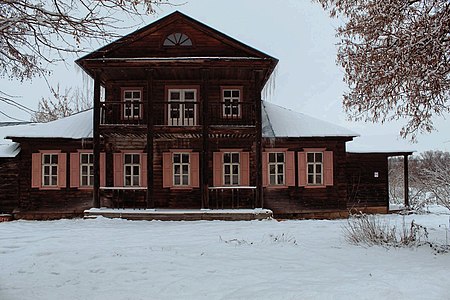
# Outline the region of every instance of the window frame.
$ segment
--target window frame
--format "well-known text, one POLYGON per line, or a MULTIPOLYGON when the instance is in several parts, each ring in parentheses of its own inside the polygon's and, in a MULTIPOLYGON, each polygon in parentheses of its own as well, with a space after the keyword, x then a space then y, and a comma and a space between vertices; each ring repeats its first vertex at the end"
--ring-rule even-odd
POLYGON ((172 186, 175 188, 183 188, 190 187, 191 185, 191 153, 189 152, 172 152, 172 186), (188 159, 188 163, 183 163, 183 155, 187 155, 188 159), (175 162, 175 157, 176 155, 180 155, 180 162, 178 163, 175 162), (176 174, 175 170, 177 165, 178 166, 180 167, 180 174, 176 174), (183 184, 183 177, 187 175, 187 184, 183 184), (175 176, 179 176, 180 183, 176 185, 176 181, 175 176), (187 166, 187 172, 186 175, 183 171, 183 166, 187 166))
POLYGON ((79 152, 79 177, 80 175, 79 182, 79 188, 93 188, 94 182, 94 156, 93 152, 79 152), (88 170, 88 174, 83 176, 83 166, 86 166, 88 170), (83 161, 82 157, 84 156, 87 155, 88 157, 88 163, 83 163, 83 161), (87 180, 88 184, 86 185, 83 184, 83 177, 85 177, 87 176, 87 180), (92 161, 90 163, 89 161, 89 157, 92 157, 92 161))
POLYGON ((60 152, 44 152, 42 153, 41 154, 41 187, 44 188, 59 188, 59 158, 60 152), (46 156, 50 156, 50 163, 45 163, 45 158, 46 156), (54 157, 52 156, 56 156, 57 160, 56 163, 52 163, 52 161, 51 157, 54 157), (46 175, 45 168, 46 166, 49 167, 50 174, 46 175), (45 178, 49 176, 49 184, 45 184, 45 178), (56 178, 56 184, 51 184, 52 180, 52 178, 56 178), (53 174, 53 168, 51 167, 56 167, 56 174, 53 174))
POLYGON ((200 124, 198 124, 199 92, 199 86, 166 86, 166 94, 165 98, 167 102, 166 109, 166 124, 169 126, 178 126, 182 127, 189 126, 196 126, 200 124), (179 122, 175 122, 172 120, 177 120, 177 118, 171 118, 172 106, 175 104, 170 102, 179 102, 178 104, 179 106, 178 111, 180 115, 179 122), (186 109, 185 105, 190 103, 193 105, 193 110, 194 114, 193 118, 185 118, 186 109), (194 92, 194 100, 185 100, 185 92, 194 92), (171 92, 180 92, 180 100, 175 100, 171 98, 171 92), (185 120, 189 120, 192 119, 192 123, 185 120))
POLYGON ((270 152, 267 152, 268 158, 267 156, 268 164, 268 175, 267 173, 268 179, 268 186, 275 187, 287 186, 286 185, 286 152, 284 151, 274 151, 270 152), (278 176, 280 175, 278 171, 278 165, 282 165, 283 169, 282 174, 282 183, 278 182, 278 176), (275 174, 274 174, 276 183, 272 183, 271 180, 271 166, 275 166, 275 174), (282 154, 283 156, 283 161, 281 162, 278 161, 278 154, 282 154), (270 159, 271 155, 275 155, 275 161, 271 163, 270 159))
POLYGON ((307 186, 324 186, 324 151, 305 151, 306 161, 306 182, 307 186), (309 161, 309 154, 313 154, 314 156, 314 161, 312 162, 309 161), (316 161, 316 157, 317 153, 321 155, 321 161, 319 162, 316 161), (313 169, 313 173, 310 173, 309 168, 310 164, 311 165, 313 169), (320 173, 320 178, 321 178, 320 183, 317 182, 317 177, 320 173), (320 172, 319 174, 317 171, 317 166, 319 166, 320 165, 320 172), (310 176, 312 176, 313 180, 311 184, 309 180, 310 176))
POLYGON ((223 185, 226 186, 240 186, 241 182, 241 152, 235 151, 225 151, 223 152, 222 153, 222 175, 223 185), (238 156, 239 161, 237 162, 233 162, 233 154, 237 154, 238 156), (229 163, 225 162, 225 156, 229 154, 230 156, 230 161, 229 163), (237 173, 236 175, 233 171, 233 166, 237 166, 237 173), (237 174, 237 183, 233 183, 233 179, 237 174), (226 166, 229 166, 230 173, 228 174, 226 172, 226 166), (230 183, 228 184, 226 183, 226 179, 229 175, 230 183))
POLYGON ((123 153, 123 187, 141 187, 142 165, 141 153, 137 152, 126 152, 128 153, 123 153), (138 167, 137 182, 137 184, 134 184, 134 180, 136 176, 136 174, 134 174, 135 167, 138 167), (133 158, 135 156, 137 156, 139 160, 139 163, 134 163, 133 158), (127 156, 131 156, 131 163, 127 163, 126 161, 127 156), (131 177, 130 184, 127 184, 127 177, 131 177), (127 167, 130 167, 131 172, 127 175, 127 167))
POLYGON ((192 47, 193 45, 192 39, 185 33, 181 32, 173 32, 167 35, 166 35, 162 43, 163 48, 164 47, 192 47), (180 36, 178 37, 175 35, 179 34, 180 36))
POLYGON ((141 87, 122 87, 121 89, 121 93, 122 111, 121 116, 122 120, 139 120, 143 119, 143 88, 141 87), (131 115, 129 116, 126 115, 127 108, 126 107, 127 103, 129 103, 130 107, 131 115), (132 94, 132 98, 128 98, 131 100, 126 100, 125 95, 126 92, 131 92, 132 94), (136 100, 133 96, 134 91, 135 92, 139 92, 140 96, 139 100, 136 100), (138 115, 134 114, 136 106, 138 109, 138 115))
POLYGON ((238 119, 242 118, 242 108, 243 90, 242 86, 222 86, 221 89, 222 115, 222 118, 227 119, 238 119), (238 111, 237 115, 233 114, 232 112, 233 106, 234 106, 232 102, 237 99, 237 104, 236 106, 238 111), (230 110, 229 114, 226 113, 227 106, 225 102, 227 101, 225 100, 230 100, 230 104, 228 105, 230 110), (234 97, 233 96, 233 91, 237 91, 239 92, 239 96, 238 98, 234 97), (226 91, 230 91, 231 92, 231 96, 229 97, 225 97, 225 93, 226 91))

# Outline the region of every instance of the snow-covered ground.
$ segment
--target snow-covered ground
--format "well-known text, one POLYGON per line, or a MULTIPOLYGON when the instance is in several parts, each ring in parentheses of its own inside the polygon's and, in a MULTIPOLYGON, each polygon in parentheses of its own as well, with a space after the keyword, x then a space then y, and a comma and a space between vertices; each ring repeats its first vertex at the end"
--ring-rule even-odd
MULTIPOLYGON (((436 254, 430 247, 406 248, 361 247, 348 244, 343 235, 342 228, 347 220, 262 221, 240 222, 206 221, 191 222, 131 221, 99 218, 94 220, 20 221, 0 223, 0 299, 186 299, 450 299, 450 254, 436 254)), ((413 220, 429 229, 431 242, 446 243, 446 227, 449 223, 449 213, 441 210, 440 213, 406 216, 406 222, 413 220)), ((401 224, 402 216, 387 215, 380 217, 401 224)))

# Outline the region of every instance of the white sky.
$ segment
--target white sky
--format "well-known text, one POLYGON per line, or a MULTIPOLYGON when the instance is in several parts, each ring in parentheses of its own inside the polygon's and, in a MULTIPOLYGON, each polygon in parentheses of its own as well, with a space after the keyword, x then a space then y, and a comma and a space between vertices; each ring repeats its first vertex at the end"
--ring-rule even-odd
MULTIPOLYGON (((277 104, 348 128, 364 136, 373 136, 377 143, 384 143, 381 148, 388 148, 393 143, 407 144, 403 141, 396 141, 401 127, 401 122, 392 122, 385 125, 348 122, 341 106, 342 94, 346 87, 342 80, 342 70, 335 64, 336 46, 335 30, 338 21, 329 18, 319 5, 306 0, 250 0, 228 1, 192 0, 179 7, 164 6, 158 9, 158 15, 147 17, 146 22, 123 32, 125 34, 145 25, 178 9, 182 12, 220 31, 268 54, 280 60, 275 79, 275 90, 265 99, 277 104)), ((30 82, 21 83, 0 79, 1 90, 13 95, 21 96, 18 101, 35 109, 40 98, 50 94, 44 79, 37 78, 30 82)), ((435 125, 438 130, 430 134, 418 136, 418 144, 404 146, 405 150, 412 149, 420 151, 435 149, 450 151, 450 123, 443 118, 435 118, 435 125)), ((61 64, 53 68, 54 72, 49 79, 50 84, 55 86, 59 82, 63 91, 65 87, 81 86, 87 83, 80 70, 72 64, 76 57, 67 57, 67 65, 61 64)), ((30 116, 19 110, 0 102, 0 111, 20 119, 29 120, 30 116)), ((6 117, 0 115, 0 121, 8 121, 6 117)), ((99 47, 95 45, 91 50, 99 47)))

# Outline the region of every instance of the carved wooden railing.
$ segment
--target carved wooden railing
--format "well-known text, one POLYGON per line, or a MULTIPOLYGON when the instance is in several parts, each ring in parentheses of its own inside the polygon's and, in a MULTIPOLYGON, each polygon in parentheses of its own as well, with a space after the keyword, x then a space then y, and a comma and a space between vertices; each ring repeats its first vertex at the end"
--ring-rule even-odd
POLYGON ((223 186, 221 187, 209 187, 209 209, 251 209, 255 208, 256 190, 256 186, 223 186))

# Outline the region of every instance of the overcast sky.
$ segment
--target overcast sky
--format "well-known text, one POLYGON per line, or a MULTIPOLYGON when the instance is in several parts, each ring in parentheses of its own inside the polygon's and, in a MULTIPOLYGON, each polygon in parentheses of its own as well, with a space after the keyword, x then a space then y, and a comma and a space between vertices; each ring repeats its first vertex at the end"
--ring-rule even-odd
MULTIPOLYGON (((264 97, 269 101, 348 128, 366 137, 364 142, 377 141, 373 147, 389 150, 391 146, 402 147, 406 150, 414 150, 423 151, 433 149, 450 151, 450 123, 444 118, 434 119, 438 131, 418 137, 419 143, 411 145, 405 142, 397 140, 402 122, 392 122, 386 125, 348 122, 342 108, 342 95, 346 87, 342 80, 342 71, 335 63, 337 40, 334 36, 338 21, 329 18, 319 5, 306 0, 242 0, 226 1, 192 0, 181 6, 177 7, 164 6, 158 9, 158 14, 147 18, 145 23, 149 23, 174 11, 178 10, 220 31, 268 54, 280 60, 274 79, 274 89, 264 97)), ((40 98, 50 95, 45 81, 38 78, 30 82, 21 83, 0 79, 1 90, 13 95, 22 96, 18 101, 35 109, 40 98)), ((68 57, 67 62, 54 67, 54 73, 49 79, 51 85, 61 84, 61 88, 86 85, 86 76, 82 76, 82 71, 74 66, 73 61, 77 57, 68 57)), ((0 111, 19 119, 29 120, 30 116, 23 112, 0 102, 0 111)), ((142 24, 134 28, 126 30, 130 32, 147 24, 142 24)), ((4 116, 0 116, 0 121, 8 121, 4 116)), ((99 45, 93 45, 93 51, 99 45)))

